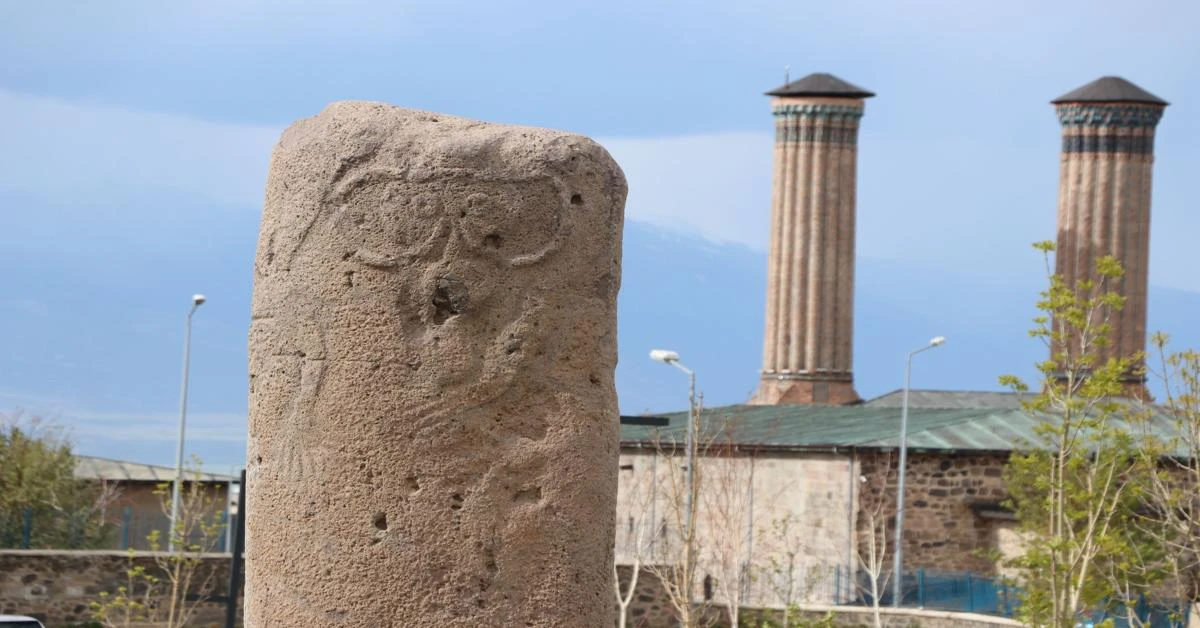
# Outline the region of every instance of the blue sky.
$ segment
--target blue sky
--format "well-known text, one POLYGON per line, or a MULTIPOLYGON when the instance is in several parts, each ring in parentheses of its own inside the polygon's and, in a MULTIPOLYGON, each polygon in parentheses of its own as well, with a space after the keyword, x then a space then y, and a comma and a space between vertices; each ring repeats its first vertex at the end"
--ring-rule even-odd
POLYGON ((1193 35, 1200 5, 1186 2, 960 2, 952 0, 813 2, 285 2, 285 1, 0 3, 0 192, 0 407, 52 415, 72 427, 81 452, 153 462, 172 460, 183 318, 193 291, 210 297, 196 319, 189 447, 213 465, 239 464, 244 453, 245 349, 251 263, 268 154, 282 127, 339 99, 369 99, 489 120, 567 129, 599 138, 622 164, 630 183, 626 290, 622 292, 619 386, 623 411, 668 410, 681 406, 678 374, 646 362, 647 344, 670 344, 701 369, 701 385, 710 403, 737 403, 754 386, 761 332, 763 267, 769 204, 771 121, 764 92, 791 76, 826 70, 880 94, 867 105, 860 141, 856 372, 864 395, 897 388, 902 352, 941 332, 952 342, 927 358, 917 386, 993 388, 996 374, 1023 369, 1041 353, 1023 337, 1041 265, 1027 243, 1053 237, 1059 131, 1048 100, 1104 74, 1119 74, 1172 102, 1159 128, 1154 184, 1151 319, 1189 343, 1200 286, 1193 243, 1200 217, 1189 194, 1200 136, 1200 44, 1193 35))

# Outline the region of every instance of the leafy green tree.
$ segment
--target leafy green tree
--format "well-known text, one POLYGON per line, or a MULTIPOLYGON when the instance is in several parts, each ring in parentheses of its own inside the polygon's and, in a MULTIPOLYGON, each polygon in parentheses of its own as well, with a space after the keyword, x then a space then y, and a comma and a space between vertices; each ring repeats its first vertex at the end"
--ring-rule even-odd
POLYGON ((785 616, 777 622, 768 617, 760 620, 753 628, 834 628, 839 625, 835 614, 831 611, 827 611, 825 615, 818 618, 808 619, 800 618, 803 612, 799 605, 792 604, 787 606, 783 612, 785 616))
MULTIPOLYGON (((158 567, 164 575, 164 598, 159 603, 168 628, 186 626, 202 603, 211 596, 217 584, 216 573, 204 559, 205 555, 220 551, 219 544, 226 526, 222 516, 223 503, 214 487, 202 482, 201 461, 195 457, 186 473, 192 477, 182 485, 178 518, 168 532, 174 551, 162 552, 162 535, 156 530, 148 536, 158 567)), ((172 483, 162 483, 156 489, 165 513, 170 513, 172 483)))
MULTIPOLYGON (((226 526, 221 513, 222 501, 215 487, 204 483, 199 460, 194 458, 185 472, 178 519, 168 531, 175 551, 163 551, 164 535, 157 529, 147 536, 151 549, 148 562, 130 550, 125 582, 112 592, 105 592, 89 605, 94 620, 107 628, 126 628, 144 622, 151 622, 169 628, 183 628, 193 620, 199 607, 211 597, 218 584, 212 562, 205 560, 206 556, 221 550, 219 544, 226 526)), ((172 483, 162 483, 155 488, 165 514, 170 512, 172 483)))
POLYGON ((102 547, 109 541, 112 530, 107 510, 116 494, 112 485, 78 480, 74 477, 75 461, 70 442, 61 427, 41 419, 15 413, 8 415, 0 414, 0 546, 11 548, 58 549, 82 549, 102 547))
MULTIPOLYGON (((1084 612, 1127 601, 1124 595, 1150 587, 1157 575, 1130 567, 1127 556, 1155 552, 1153 540, 1139 530, 1137 515, 1144 494, 1146 469, 1138 455, 1138 444, 1128 427, 1128 404, 1120 401, 1126 376, 1137 371, 1138 355, 1100 360, 1101 350, 1109 343, 1110 319, 1123 306, 1123 298, 1111 290, 1111 284, 1122 276, 1122 268, 1113 257, 1099 259, 1095 277, 1070 285, 1050 271, 1051 242, 1034 245, 1045 255, 1049 285, 1037 303, 1040 313, 1030 334, 1046 343, 1051 358, 1036 365, 1041 377, 1041 392, 1023 398, 1023 409, 1044 418, 1035 428, 1034 442, 1013 454, 1005 476, 1023 542, 1023 552, 1011 561, 1023 590, 1019 617, 1030 626, 1073 627, 1084 612)), ((1003 376, 1000 382, 1020 393, 1029 393, 1030 386, 1015 376, 1003 376)))
POLYGON ((159 594, 160 579, 148 570, 145 565, 136 563, 134 550, 129 549, 129 562, 124 574, 126 580, 113 592, 100 592, 99 599, 90 602, 89 607, 94 623, 107 628, 129 628, 136 624, 151 621, 156 607, 156 599, 159 594))

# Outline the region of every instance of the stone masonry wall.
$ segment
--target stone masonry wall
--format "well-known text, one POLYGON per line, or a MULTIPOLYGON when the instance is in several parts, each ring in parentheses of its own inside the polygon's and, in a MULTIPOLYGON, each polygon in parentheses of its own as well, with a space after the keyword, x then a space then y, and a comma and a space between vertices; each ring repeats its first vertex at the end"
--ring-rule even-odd
MULTIPOLYGON (((672 606, 660 580, 652 572, 642 569, 639 574, 636 589, 627 611, 627 627, 632 628, 651 628, 657 626, 677 626, 672 606)), ((626 592, 632 570, 630 566, 618 566, 617 576, 622 592, 626 592)))
MULTIPOLYGON (((98 600, 101 592, 114 593, 125 581, 130 559, 129 553, 116 551, 0 550, 0 614, 19 614, 32 616, 52 627, 82 625, 91 619, 89 603, 98 600)), ((209 554, 203 557, 202 569, 215 571, 215 595, 224 595, 228 587, 229 555, 209 554)), ((190 626, 223 626, 225 610, 224 603, 204 602, 190 626)), ((153 553, 139 552, 134 557, 135 564, 145 566, 149 572, 157 569, 153 553)))
MULTIPOLYGON (((966 455, 910 453, 906 478, 906 500, 904 534, 904 561, 906 569, 924 568, 942 571, 970 571, 981 574, 995 574, 996 563, 981 556, 979 550, 997 549, 1008 522, 981 517, 974 508, 997 504, 1008 496, 1002 478, 1008 455, 985 453, 966 455)), ((860 454, 861 473, 864 481, 860 483, 858 527, 861 536, 867 525, 864 512, 879 500, 884 500, 884 512, 889 514, 888 521, 889 530, 893 529, 897 483, 897 456, 893 453, 860 454)), ((892 551, 889 532, 889 557, 892 551)))

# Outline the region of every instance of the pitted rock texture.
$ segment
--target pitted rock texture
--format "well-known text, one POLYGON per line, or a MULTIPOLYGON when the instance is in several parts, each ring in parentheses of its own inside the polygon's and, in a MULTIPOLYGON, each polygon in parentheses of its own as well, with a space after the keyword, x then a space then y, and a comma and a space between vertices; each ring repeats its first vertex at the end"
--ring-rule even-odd
POLYGON ((619 417, 613 379, 616 360, 616 300, 620 274, 620 241, 626 185, 619 168, 603 148, 584 137, 534 128, 495 125, 374 103, 342 102, 285 130, 272 158, 256 263, 250 345, 246 626, 612 626, 611 582, 619 417))

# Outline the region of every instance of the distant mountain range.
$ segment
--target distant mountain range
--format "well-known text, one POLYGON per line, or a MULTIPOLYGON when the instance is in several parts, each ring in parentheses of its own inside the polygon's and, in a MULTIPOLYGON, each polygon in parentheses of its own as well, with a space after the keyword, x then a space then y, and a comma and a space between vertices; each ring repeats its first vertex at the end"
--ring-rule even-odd
MULTIPOLYGON (((243 462, 246 400, 246 338, 258 212, 181 202, 161 211, 94 208, 82 217, 75 208, 0 195, 5 207, 29 207, 0 239, 8 254, 0 257, 0 344, 0 412, 18 408, 56 418, 72 427, 80 453, 159 464, 173 463, 183 322, 192 292, 205 292, 210 299, 195 316, 188 446, 217 471, 243 462), (62 224, 73 224, 78 228, 62 233, 62 224)), ((648 359, 650 348, 674 348, 697 374, 699 388, 709 406, 744 402, 754 389, 760 364, 765 290, 766 253, 628 222, 625 231, 623 283, 619 305, 620 364, 616 375, 622 413, 670 411, 687 406, 684 374, 648 359)), ((943 348, 919 356, 912 383, 919 388, 995 390, 1000 373, 1028 374, 1045 352, 1025 334, 1041 282, 1032 252, 1028 270, 1009 272, 999 268, 976 274, 960 268, 922 267, 899 261, 860 259, 857 272, 855 362, 857 389, 866 398, 901 387, 905 354, 937 334, 950 338, 943 348)), ((1181 346, 1200 346, 1200 294, 1153 288, 1150 327, 1174 332, 1181 346)))
MULTIPOLYGON (((631 223, 626 226, 624 275, 620 301, 620 362, 616 376, 624 414, 677 410, 686 407, 686 381, 682 374, 647 359, 650 348, 673 348, 695 372, 707 406, 743 403, 754 390, 761 366, 766 254, 745 247, 717 245, 704 240, 631 223)), ((902 387, 905 355, 939 334, 949 339, 944 346, 920 356, 913 365, 913 387, 954 390, 1001 390, 996 379, 1006 373, 1034 379, 1034 363, 1047 355, 1044 347, 1026 334, 1036 313, 1034 303, 1045 282, 1037 254, 1031 250, 1027 269, 984 269, 976 274, 960 268, 923 266, 901 261, 859 258, 856 272, 854 368, 857 392, 866 399, 902 387)), ((1177 347, 1200 347, 1200 294, 1151 286, 1149 329, 1168 331, 1177 347)))

